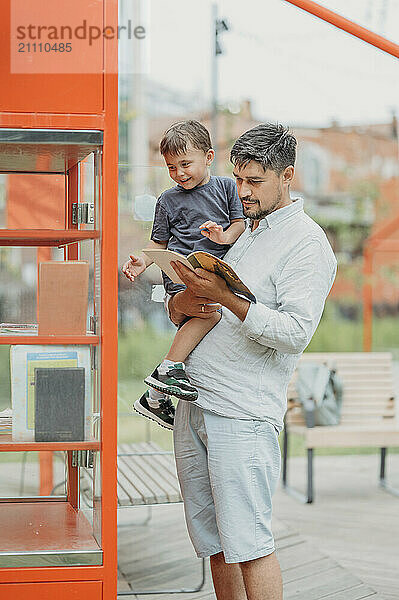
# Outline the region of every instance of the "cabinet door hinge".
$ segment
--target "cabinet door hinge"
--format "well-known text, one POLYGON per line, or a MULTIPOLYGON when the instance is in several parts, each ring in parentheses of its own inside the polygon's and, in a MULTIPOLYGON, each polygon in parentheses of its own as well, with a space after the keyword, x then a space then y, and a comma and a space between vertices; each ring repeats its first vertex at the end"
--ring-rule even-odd
POLYGON ((72 467, 77 467, 94 468, 94 450, 73 450, 72 453, 72 467))
POLYGON ((94 224, 94 203, 72 203, 72 224, 94 224))

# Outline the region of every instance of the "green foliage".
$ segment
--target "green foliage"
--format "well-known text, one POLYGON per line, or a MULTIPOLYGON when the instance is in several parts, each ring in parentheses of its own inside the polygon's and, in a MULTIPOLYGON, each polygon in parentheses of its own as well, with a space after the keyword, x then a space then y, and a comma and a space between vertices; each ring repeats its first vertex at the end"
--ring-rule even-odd
MULTIPOLYGON (((314 352, 351 352, 362 351, 363 335, 363 325, 361 320, 350 320, 338 318, 336 314, 336 308, 330 303, 325 312, 317 330, 307 350, 314 352)), ((389 351, 393 353, 394 359, 399 360, 399 331, 397 325, 397 318, 393 317, 386 317, 382 318, 374 318, 373 325, 373 351, 389 351)))
POLYGON ((126 334, 119 336, 118 376, 119 380, 136 379, 141 380, 149 374, 166 354, 172 341, 172 334, 160 334, 148 326, 144 328, 132 330, 126 334))

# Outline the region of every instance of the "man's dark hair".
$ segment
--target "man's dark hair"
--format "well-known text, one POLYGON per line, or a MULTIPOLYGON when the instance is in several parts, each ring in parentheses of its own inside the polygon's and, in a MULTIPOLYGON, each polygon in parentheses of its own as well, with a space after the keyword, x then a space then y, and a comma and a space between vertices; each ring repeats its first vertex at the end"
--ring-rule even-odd
POLYGON ((186 152, 188 142, 190 142, 193 147, 206 153, 212 146, 210 135, 208 131, 200 122, 193 120, 188 120, 174 124, 165 132, 160 144, 160 153, 164 156, 165 154, 178 155, 186 152))
POLYGON ((294 166, 296 157, 296 149, 297 141, 293 134, 285 127, 281 124, 266 123, 257 126, 247 131, 238 138, 231 149, 230 155, 230 159, 234 166, 241 168, 246 166, 252 160, 258 162, 263 167, 264 171, 271 169, 280 175, 287 166, 294 166))

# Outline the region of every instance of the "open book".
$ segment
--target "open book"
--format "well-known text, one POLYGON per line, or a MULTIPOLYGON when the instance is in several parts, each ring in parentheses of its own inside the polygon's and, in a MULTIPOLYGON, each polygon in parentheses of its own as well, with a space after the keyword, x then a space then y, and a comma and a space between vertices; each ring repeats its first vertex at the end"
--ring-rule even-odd
POLYGON ((183 283, 171 265, 171 261, 179 261, 192 270, 196 268, 201 268, 207 271, 215 273, 224 279, 231 290, 238 295, 242 296, 256 304, 256 298, 248 288, 241 280, 234 271, 231 266, 221 259, 207 252, 201 251, 194 252, 185 257, 177 252, 166 249, 144 249, 143 251, 154 263, 158 265, 165 274, 175 283, 183 283))

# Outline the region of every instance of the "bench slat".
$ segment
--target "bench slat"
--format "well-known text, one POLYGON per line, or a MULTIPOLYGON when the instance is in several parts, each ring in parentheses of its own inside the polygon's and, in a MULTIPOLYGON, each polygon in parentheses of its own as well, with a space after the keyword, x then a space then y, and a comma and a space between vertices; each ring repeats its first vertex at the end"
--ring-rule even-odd
POLYGON ((168 499, 164 491, 158 484, 154 477, 146 471, 141 457, 133 457, 119 457, 118 461, 120 465, 120 470, 122 470, 124 475, 131 485, 142 491, 146 503, 150 504, 166 503, 168 499))
POLYGON ((120 457, 118 457, 118 472, 117 477, 121 486, 122 486, 126 493, 131 499, 131 504, 135 505, 146 504, 151 504, 156 502, 155 495, 151 487, 147 486, 143 480, 139 476, 132 478, 126 475, 125 465, 120 457))
MULTIPOLYGON (((125 457, 125 461, 133 460, 134 465, 139 462, 142 471, 148 477, 147 481, 147 485, 152 485, 157 491, 158 504, 161 502, 161 497, 163 498, 162 502, 177 502, 181 501, 174 465, 173 457, 169 455, 153 455, 147 456, 125 457)), ((133 451, 140 452, 158 451, 160 450, 156 445, 155 448, 148 445, 136 444, 133 451)), ((128 444, 124 444, 119 447, 124 452, 130 452, 132 447, 128 444)), ((130 465, 131 470, 135 472, 135 466, 130 465)))

